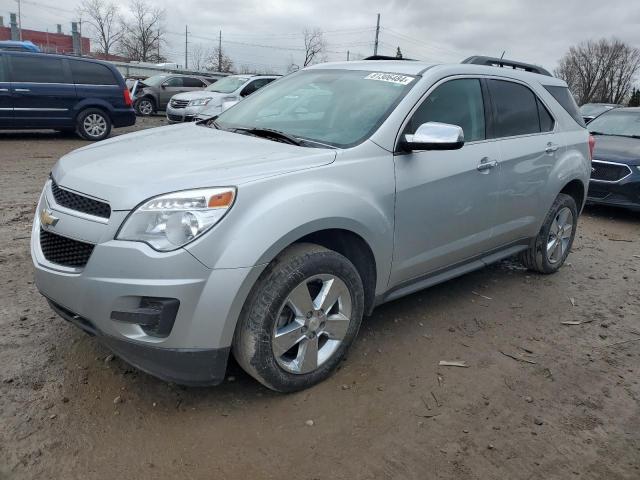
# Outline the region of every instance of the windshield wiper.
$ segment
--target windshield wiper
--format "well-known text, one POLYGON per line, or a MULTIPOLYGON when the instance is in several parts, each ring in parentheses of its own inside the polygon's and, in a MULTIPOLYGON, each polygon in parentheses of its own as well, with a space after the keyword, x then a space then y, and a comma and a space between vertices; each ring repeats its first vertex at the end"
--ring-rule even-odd
POLYGON ((594 131, 593 131, 588 132, 592 135, 609 135, 611 134, 606 134, 602 132, 594 131))
POLYGON ((302 141, 292 136, 278 130, 266 128, 259 128, 236 128, 233 130, 237 131, 242 132, 259 137, 278 139, 283 140, 287 143, 298 146, 302 146, 302 141))

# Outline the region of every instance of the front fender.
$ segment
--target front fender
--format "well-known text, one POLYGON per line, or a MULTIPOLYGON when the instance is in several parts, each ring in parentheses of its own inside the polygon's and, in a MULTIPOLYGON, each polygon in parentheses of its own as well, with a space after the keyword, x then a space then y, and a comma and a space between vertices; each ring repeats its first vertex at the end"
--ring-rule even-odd
POLYGON ((359 235, 369 246, 375 258, 377 275, 376 292, 382 291, 387 285, 393 249, 393 230, 394 188, 393 163, 388 161, 371 161, 369 175, 362 175, 360 185, 352 183, 354 163, 346 162, 341 165, 332 164, 270 179, 266 179, 239 188, 236 203, 220 224, 202 238, 186 247, 196 258, 212 269, 241 268, 267 264, 289 245, 309 234, 328 229, 344 229, 359 235), (387 171, 375 173, 378 168, 387 171))

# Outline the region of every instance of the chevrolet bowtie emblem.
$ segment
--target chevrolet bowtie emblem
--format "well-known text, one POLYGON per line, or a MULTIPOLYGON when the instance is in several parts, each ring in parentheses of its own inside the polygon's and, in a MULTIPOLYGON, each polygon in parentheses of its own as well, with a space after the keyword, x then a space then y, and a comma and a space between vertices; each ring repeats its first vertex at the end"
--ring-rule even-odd
POLYGON ((52 215, 52 213, 49 209, 45 208, 41 210, 40 215, 40 221, 42 225, 51 226, 55 226, 56 224, 59 220, 60 219, 52 215))

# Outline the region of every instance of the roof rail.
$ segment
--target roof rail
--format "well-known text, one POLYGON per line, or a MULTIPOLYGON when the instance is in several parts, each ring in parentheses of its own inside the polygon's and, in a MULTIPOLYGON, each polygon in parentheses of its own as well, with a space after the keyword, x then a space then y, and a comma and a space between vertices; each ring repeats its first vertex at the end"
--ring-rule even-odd
POLYGON ((404 58, 398 58, 394 56, 376 55, 366 57, 362 59, 365 60, 394 60, 403 61, 401 60, 410 61, 415 61, 414 59, 404 58))
POLYGON ((481 56, 471 56, 460 62, 463 64, 472 64, 508 68, 525 71, 548 76, 553 76, 548 70, 538 66, 522 62, 493 57, 481 56))

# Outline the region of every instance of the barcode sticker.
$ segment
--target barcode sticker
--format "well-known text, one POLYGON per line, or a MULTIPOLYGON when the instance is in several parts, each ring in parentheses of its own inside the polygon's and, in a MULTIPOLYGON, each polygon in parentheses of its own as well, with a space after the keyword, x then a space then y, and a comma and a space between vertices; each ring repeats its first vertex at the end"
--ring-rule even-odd
POLYGON ((403 75, 388 73, 372 73, 365 77, 365 79, 383 81, 403 85, 407 85, 413 81, 415 78, 403 75))

